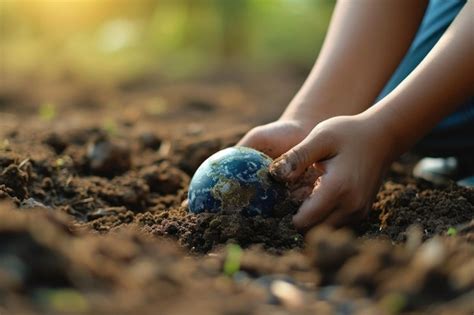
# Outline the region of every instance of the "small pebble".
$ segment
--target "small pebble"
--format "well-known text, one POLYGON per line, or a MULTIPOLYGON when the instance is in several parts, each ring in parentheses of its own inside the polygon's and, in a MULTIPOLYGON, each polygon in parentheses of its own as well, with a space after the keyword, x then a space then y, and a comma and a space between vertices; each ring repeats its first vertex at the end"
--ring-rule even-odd
POLYGON ((139 141, 142 147, 154 150, 158 150, 160 147, 162 143, 162 138, 161 140, 158 136, 151 132, 144 132, 146 133, 142 133, 139 137, 139 141))
POLYGON ((285 281, 277 280, 273 282, 270 287, 270 290, 274 296, 278 298, 283 304, 289 307, 300 307, 304 305, 305 300, 303 292, 298 288, 294 285, 285 281))
POLYGON ((131 165, 131 151, 125 146, 105 140, 88 144, 87 153, 90 168, 96 175, 113 176, 121 174, 130 169, 131 165))
POLYGON ((28 209, 31 208, 43 208, 48 209, 49 207, 38 201, 33 198, 29 198, 24 200, 20 202, 20 208, 28 209))

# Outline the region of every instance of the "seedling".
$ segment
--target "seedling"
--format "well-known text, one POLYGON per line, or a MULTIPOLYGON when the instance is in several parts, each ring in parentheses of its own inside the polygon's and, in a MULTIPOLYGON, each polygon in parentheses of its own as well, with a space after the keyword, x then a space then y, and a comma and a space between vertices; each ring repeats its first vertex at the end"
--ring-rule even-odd
POLYGON ((56 159, 55 163, 56 167, 60 168, 64 166, 65 162, 66 161, 62 158, 57 158, 59 159, 56 159))
POLYGON ((226 259, 224 263, 223 270, 224 274, 228 276, 232 276, 233 275, 240 270, 240 266, 242 254, 242 250, 240 246, 236 244, 229 244, 227 247, 227 254, 226 259))
POLYGON ((41 119, 45 121, 49 121, 53 120, 56 116, 57 114, 55 105, 51 103, 45 103, 41 105, 39 109, 39 115, 41 119))
POLYGON ((0 141, 0 150, 5 151, 9 149, 10 147, 10 143, 8 139, 4 139, 1 143, 0 141))
POLYGON ((456 236, 458 232, 456 228, 452 227, 450 227, 449 229, 448 227, 447 234, 449 236, 456 236))
POLYGON ((398 293, 390 293, 382 298, 380 302, 382 308, 386 310, 389 314, 393 315, 397 315, 401 313, 405 308, 407 304, 407 300, 405 296, 405 295, 398 293))
POLYGON ((90 306, 88 302, 84 296, 78 291, 73 289, 42 289, 37 293, 37 297, 42 304, 45 304, 49 307, 60 313, 80 313, 88 311, 90 306))
POLYGON ((103 124, 103 128, 109 135, 113 136, 117 134, 118 130, 117 124, 113 120, 109 119, 107 119, 103 124))

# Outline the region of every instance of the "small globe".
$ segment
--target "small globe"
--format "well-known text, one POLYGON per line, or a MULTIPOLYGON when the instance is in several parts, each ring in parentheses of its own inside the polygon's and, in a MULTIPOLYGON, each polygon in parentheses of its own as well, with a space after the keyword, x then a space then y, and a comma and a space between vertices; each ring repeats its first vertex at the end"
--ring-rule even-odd
POLYGON ((188 194, 189 210, 194 213, 210 212, 215 213, 222 211, 228 212, 233 211, 241 211, 242 215, 251 216, 259 215, 272 216, 274 209, 287 197, 287 191, 284 185, 273 180, 270 176, 268 169, 273 159, 254 149, 243 147, 232 147, 217 152, 202 163, 195 173, 191 181, 188 194))

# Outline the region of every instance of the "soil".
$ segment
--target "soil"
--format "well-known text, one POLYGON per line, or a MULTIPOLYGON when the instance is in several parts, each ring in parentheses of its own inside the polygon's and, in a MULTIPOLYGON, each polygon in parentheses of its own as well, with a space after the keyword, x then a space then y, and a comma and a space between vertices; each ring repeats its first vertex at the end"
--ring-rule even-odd
POLYGON ((261 77, 220 75, 194 81, 166 83, 155 77, 97 87, 76 80, 40 81, 25 94, 21 88, 27 79, 12 78, 6 81, 0 92, 0 314, 73 313, 98 314, 189 314, 267 314, 273 312, 285 314, 472 314, 474 309, 474 190, 453 184, 435 185, 409 176, 415 157, 409 155, 394 163, 378 194, 368 218, 352 229, 333 230, 322 225, 302 236, 291 224, 291 215, 298 207, 289 201, 286 216, 273 218, 247 217, 232 213, 190 215, 184 203, 190 178, 202 161, 214 152, 234 144, 252 126, 275 118, 294 92, 303 77, 290 73, 261 77), (43 117, 37 113, 46 100, 55 104, 55 117, 43 117), (256 86, 256 80, 268 83, 259 90, 256 86))

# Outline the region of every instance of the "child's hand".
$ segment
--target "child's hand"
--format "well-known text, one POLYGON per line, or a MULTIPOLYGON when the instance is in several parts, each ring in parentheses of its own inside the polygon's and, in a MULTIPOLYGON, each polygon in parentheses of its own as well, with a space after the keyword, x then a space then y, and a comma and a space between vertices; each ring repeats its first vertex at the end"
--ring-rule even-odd
POLYGON ((311 129, 312 128, 305 127, 304 124, 296 120, 279 120, 268 124, 256 127, 249 131, 240 141, 237 145, 251 147, 265 153, 271 157, 274 158, 279 156, 300 142, 307 136, 311 129))
POLYGON ((322 171, 322 175, 317 179, 312 193, 303 203, 293 219, 295 226, 300 229, 305 230, 316 224, 325 223, 336 226, 344 225, 358 220, 366 215, 378 190, 382 175, 392 159, 389 135, 384 135, 383 129, 361 115, 355 116, 340 116, 329 119, 317 125, 306 138, 275 161, 270 168, 272 175, 281 180, 291 182, 299 178, 309 166, 314 165, 322 171))

